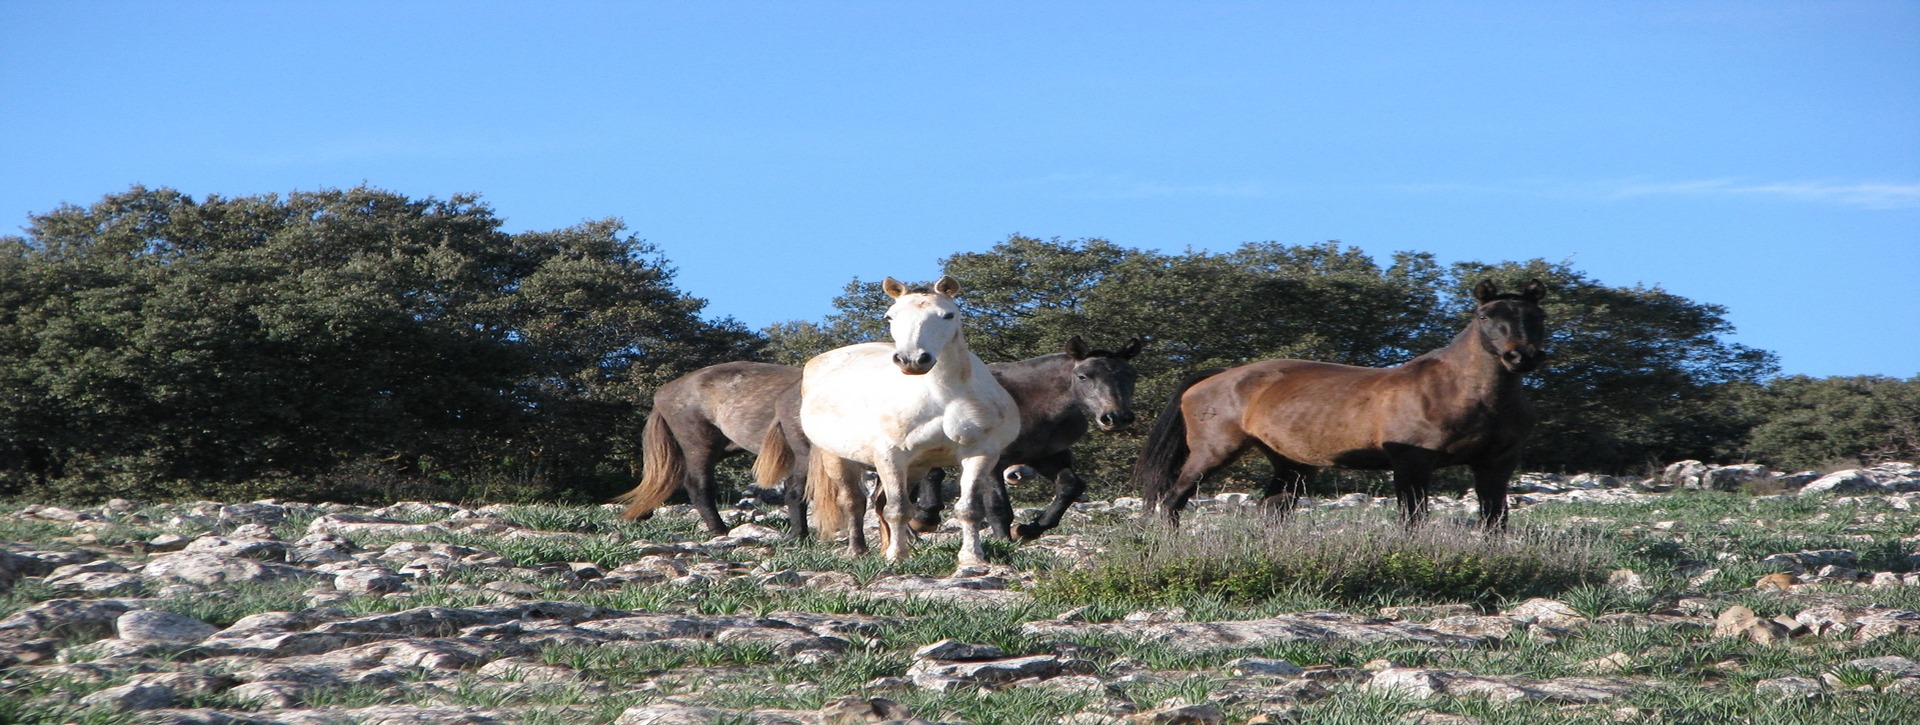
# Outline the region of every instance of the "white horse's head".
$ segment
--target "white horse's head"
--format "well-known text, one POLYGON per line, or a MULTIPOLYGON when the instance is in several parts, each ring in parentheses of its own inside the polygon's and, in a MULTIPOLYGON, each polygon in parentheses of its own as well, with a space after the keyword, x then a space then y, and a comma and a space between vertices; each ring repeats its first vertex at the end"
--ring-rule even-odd
POLYGON ((959 290, 958 282, 945 275, 934 284, 931 292, 913 290, 889 276, 883 283, 883 289, 894 301, 885 315, 896 350, 892 361, 905 373, 911 375, 927 374, 938 363, 940 353, 961 334, 960 309, 953 297, 959 290))

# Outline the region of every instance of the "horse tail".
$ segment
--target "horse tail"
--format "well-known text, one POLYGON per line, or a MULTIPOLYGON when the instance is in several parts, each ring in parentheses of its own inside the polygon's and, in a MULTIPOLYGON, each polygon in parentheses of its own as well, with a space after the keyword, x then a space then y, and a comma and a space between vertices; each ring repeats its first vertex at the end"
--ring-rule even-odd
POLYGON ((616 498, 616 502, 626 503, 627 507, 620 517, 628 520, 649 518, 686 478, 686 468, 684 455, 665 420, 665 416, 658 407, 648 415, 642 441, 643 473, 640 481, 634 489, 616 498))
POLYGON ((782 424, 776 420, 768 429, 763 439, 759 454, 755 461, 752 471, 757 486, 763 489, 780 489, 782 482, 790 473, 794 465, 793 452, 788 445, 782 424))
POLYGON ((1147 435, 1132 472, 1130 483, 1141 492, 1147 511, 1152 512, 1160 506, 1159 500, 1175 483, 1181 468, 1190 454, 1186 433, 1186 423, 1181 407, 1183 394, 1200 381, 1224 371, 1224 367, 1199 372, 1183 380, 1174 390, 1165 406, 1147 435))
POLYGON ((858 499, 860 494, 848 488, 845 474, 846 464, 835 455, 816 445, 809 454, 806 495, 813 517, 814 534, 820 541, 831 541, 842 529, 847 528, 852 499, 858 499))

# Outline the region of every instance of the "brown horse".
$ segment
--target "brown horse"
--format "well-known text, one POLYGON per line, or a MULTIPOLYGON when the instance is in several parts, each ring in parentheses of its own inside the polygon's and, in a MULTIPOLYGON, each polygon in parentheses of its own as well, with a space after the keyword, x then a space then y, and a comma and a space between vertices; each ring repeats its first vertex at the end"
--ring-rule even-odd
POLYGON ((1441 466, 1470 466, 1484 524, 1491 529, 1505 526, 1507 484, 1536 417, 1521 384, 1521 375, 1538 367, 1544 356, 1545 314, 1539 304, 1546 290, 1538 280, 1530 280, 1519 294, 1501 294, 1491 281, 1482 281, 1473 292, 1478 305, 1474 320, 1446 346, 1393 368, 1367 368, 1299 360, 1270 360, 1200 373, 1183 382, 1149 434, 1132 476, 1151 511, 1174 519, 1205 477, 1231 463, 1249 448, 1261 450, 1274 467, 1261 504, 1279 512, 1290 511, 1319 466, 1392 471, 1403 518, 1410 525, 1425 519, 1430 473, 1441 466))

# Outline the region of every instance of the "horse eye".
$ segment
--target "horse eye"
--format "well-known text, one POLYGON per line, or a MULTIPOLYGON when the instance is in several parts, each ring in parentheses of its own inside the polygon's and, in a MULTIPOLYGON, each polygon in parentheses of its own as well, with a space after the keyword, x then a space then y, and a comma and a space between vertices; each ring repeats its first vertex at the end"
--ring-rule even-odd
POLYGON ((1078 374, 1077 377, 1080 380, 1089 380, 1088 376, 1084 374, 1078 374))
POLYGON ((955 318, 955 314, 951 312, 942 314, 942 319, 946 319, 950 320, 955 318))
POLYGON ((883 321, 890 322, 894 319, 889 315, 883 316, 883 321))

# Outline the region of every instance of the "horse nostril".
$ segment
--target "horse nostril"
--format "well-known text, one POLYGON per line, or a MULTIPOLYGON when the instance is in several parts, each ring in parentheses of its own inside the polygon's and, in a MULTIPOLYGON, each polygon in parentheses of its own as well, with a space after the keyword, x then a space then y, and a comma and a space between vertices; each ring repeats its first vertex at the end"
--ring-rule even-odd
POLYGON ((1097 418, 1098 422, 1103 426, 1110 427, 1114 425, 1116 421, 1116 417, 1111 413, 1102 413, 1097 418))
POLYGON ((892 354, 892 360, 896 365, 903 366, 907 365, 905 358, 899 353, 892 354))
POLYGON ((916 359, 916 363, 922 366, 926 366, 931 364, 933 360, 931 354, 923 352, 916 359))

